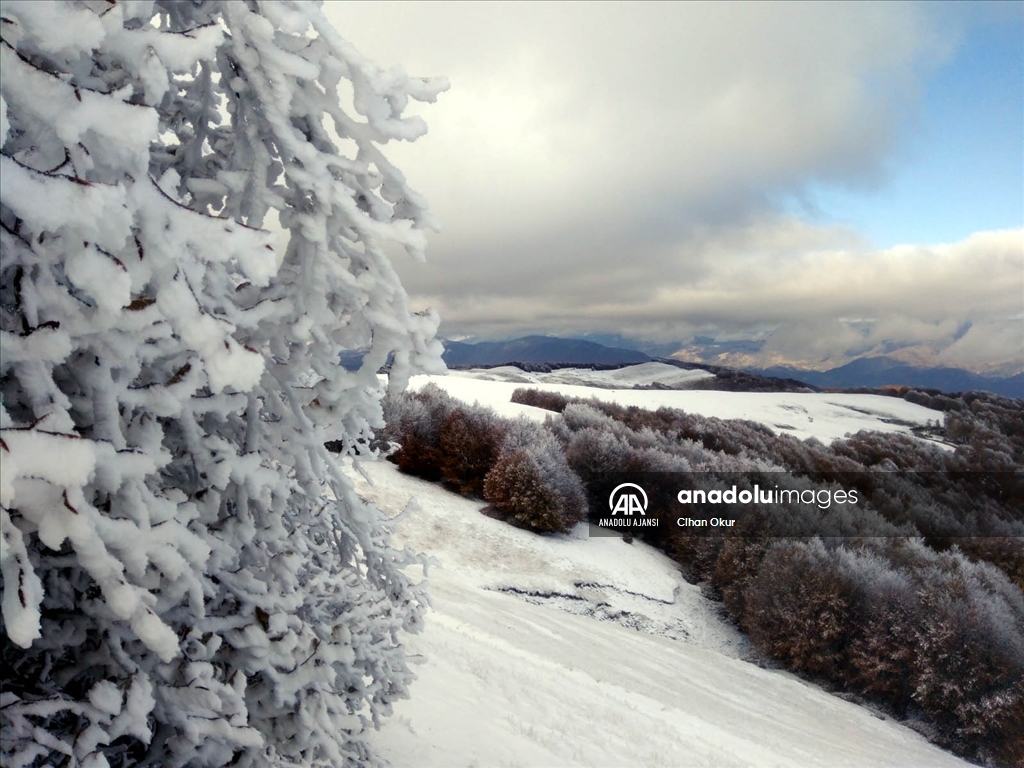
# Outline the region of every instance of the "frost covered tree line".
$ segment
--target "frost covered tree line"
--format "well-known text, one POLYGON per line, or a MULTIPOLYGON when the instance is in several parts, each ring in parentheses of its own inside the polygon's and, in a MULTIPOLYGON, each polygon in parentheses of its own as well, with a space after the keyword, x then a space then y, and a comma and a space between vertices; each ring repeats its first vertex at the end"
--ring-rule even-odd
POLYGON ((390 521, 357 497, 323 442, 335 440, 347 455, 361 453, 382 421, 377 369, 392 355, 390 388, 401 389, 411 371, 440 369, 435 315, 413 313, 384 249, 391 242, 421 260, 427 228, 437 228, 423 201, 381 151, 387 141, 411 141, 426 133, 423 119, 403 115, 411 99, 429 103, 448 86, 444 78, 420 79, 372 64, 330 26, 317 3, 285 0, 91 0, 56 2, 5 0, 0 8, 0 245, 0 505, 2 582, 0 760, 5 766, 336 766, 374 763, 364 738, 412 681, 400 637, 421 627, 426 595, 402 570, 418 556, 390 545, 390 521), (361 369, 348 373, 337 364, 343 349, 370 347, 361 369), (287 246, 275 249, 274 227, 284 231, 287 246))
POLYGON ((857 488, 861 503, 820 508, 786 502, 742 517, 731 535, 693 535, 671 526, 642 529, 638 536, 674 559, 691 581, 700 582, 744 632, 767 663, 779 664, 842 693, 882 706, 944 747, 989 765, 1024 765, 1024 584, 1024 402, 983 393, 952 396, 913 390, 889 393, 946 411, 942 434, 958 446, 951 453, 905 435, 862 432, 827 446, 813 439, 803 441, 749 421, 710 418, 666 408, 650 410, 520 387, 511 400, 553 411, 545 422, 504 419, 485 407, 461 403, 432 383, 418 391, 385 398, 386 428, 379 438, 393 444, 389 458, 404 472, 444 482, 451 490, 488 501, 487 514, 539 533, 565 532, 589 515, 592 523, 606 515, 609 488, 626 472, 656 497, 660 476, 673 491, 680 472, 710 488, 757 483, 798 489, 857 488))

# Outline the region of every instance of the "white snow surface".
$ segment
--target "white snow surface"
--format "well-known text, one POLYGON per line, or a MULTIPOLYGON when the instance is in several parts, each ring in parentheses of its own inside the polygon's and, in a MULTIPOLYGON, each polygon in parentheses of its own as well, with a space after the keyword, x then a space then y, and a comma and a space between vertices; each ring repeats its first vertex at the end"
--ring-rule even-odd
POLYGON ((546 373, 525 372, 515 366, 503 366, 487 369, 453 370, 451 374, 483 380, 513 382, 525 384, 568 384, 613 389, 631 388, 636 385, 642 386, 656 383, 670 387, 688 388, 702 381, 715 378, 714 374, 704 370, 687 370, 661 362, 650 362, 609 370, 594 370, 575 368, 564 368, 546 373))
POLYGON ((668 558, 639 542, 628 544, 617 538, 587 538, 584 526, 569 536, 538 536, 481 515, 482 503, 449 494, 440 487, 403 475, 387 462, 362 465, 373 486, 349 469, 359 492, 395 516, 413 496, 419 503, 397 525, 396 540, 432 556, 439 562, 427 570, 432 605, 423 633, 405 639, 418 676, 408 700, 396 703, 394 714, 372 738, 373 747, 395 766, 642 766, 938 768, 969 765, 927 743, 918 733, 779 671, 766 670, 741 659, 746 644, 693 585, 686 583, 668 558))
MULTIPOLYGON (((632 385, 666 380, 648 366, 669 366, 655 363, 632 366, 614 371, 595 371, 565 369, 548 374, 527 373, 513 367, 450 371, 444 376, 412 376, 409 388, 416 389, 432 381, 457 399, 471 403, 476 401, 506 416, 524 415, 542 421, 550 412, 535 407, 510 403, 512 392, 519 387, 530 387, 545 391, 556 391, 568 396, 597 399, 627 406, 634 405, 653 410, 663 406, 720 419, 746 419, 766 425, 777 434, 790 434, 802 440, 813 436, 826 444, 862 430, 911 434, 911 427, 943 420, 943 413, 894 397, 861 394, 732 392, 709 390, 655 390, 631 389, 632 385), (578 382, 551 381, 555 374, 578 382), (626 384, 624 388, 607 388, 617 381, 626 384)), ((705 373, 677 369, 680 374, 705 373)))

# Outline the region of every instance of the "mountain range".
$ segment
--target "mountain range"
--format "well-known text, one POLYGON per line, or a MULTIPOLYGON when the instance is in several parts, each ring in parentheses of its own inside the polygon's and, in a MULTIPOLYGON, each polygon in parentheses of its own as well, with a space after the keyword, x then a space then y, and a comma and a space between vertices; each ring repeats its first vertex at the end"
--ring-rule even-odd
POLYGON ((961 369, 945 367, 928 368, 912 366, 891 358, 882 356, 861 358, 839 367, 824 371, 811 371, 779 366, 752 370, 765 376, 794 378, 821 388, 846 388, 867 387, 874 388, 889 385, 903 385, 937 389, 947 392, 957 392, 983 390, 1010 397, 1024 398, 1024 374, 1007 377, 985 376, 961 369))
MULTIPOLYGON (((670 358, 664 353, 667 348, 657 344, 660 355, 620 346, 610 346, 588 339, 532 335, 504 341, 469 342, 461 341, 445 341, 444 359, 449 367, 458 368, 495 366, 511 363, 538 365, 624 365, 660 360, 673 364, 703 368, 717 373, 733 369, 696 360, 688 363, 678 352, 670 358)), ((743 367, 745 371, 759 376, 801 381, 815 388, 875 388, 890 385, 901 385, 936 389, 948 392, 981 390, 1011 397, 1024 398, 1024 374, 1009 376, 987 376, 956 368, 914 366, 886 356, 860 358, 844 365, 823 371, 817 371, 781 366, 763 368, 743 367)), ((743 342, 726 342, 731 347, 741 347, 743 342)), ((714 344, 712 340, 699 339, 714 344)))
MULTIPOLYGON (((660 361, 682 368, 700 368, 716 374, 718 381, 715 388, 754 391, 791 391, 804 385, 811 389, 839 389, 876 388, 891 385, 904 385, 947 392, 986 391, 1005 396, 1024 399, 1024 373, 1007 376, 984 375, 957 368, 915 366, 887 356, 862 357, 844 365, 821 371, 778 365, 766 367, 721 365, 707 361, 707 355, 687 355, 686 349, 667 354, 672 345, 633 343, 633 348, 607 345, 592 339, 531 335, 508 340, 476 342, 444 340, 444 361, 451 368, 493 367, 514 363, 537 369, 579 366, 617 367, 655 361, 660 361)), ((738 354, 753 342, 715 342, 709 339, 695 339, 694 344, 700 342, 717 349, 727 347, 738 354)), ((360 367, 364 351, 352 350, 341 355, 341 364, 349 370, 360 367)), ((631 343, 617 336, 607 336, 608 340, 621 340, 622 345, 631 343)))
POLYGON ((454 341, 445 341, 443 358, 449 367, 473 367, 497 365, 513 362, 540 364, 557 364, 562 363, 611 365, 632 364, 652 361, 652 357, 639 350, 608 346, 592 341, 580 339, 569 339, 538 335, 532 335, 505 341, 470 343, 454 341))

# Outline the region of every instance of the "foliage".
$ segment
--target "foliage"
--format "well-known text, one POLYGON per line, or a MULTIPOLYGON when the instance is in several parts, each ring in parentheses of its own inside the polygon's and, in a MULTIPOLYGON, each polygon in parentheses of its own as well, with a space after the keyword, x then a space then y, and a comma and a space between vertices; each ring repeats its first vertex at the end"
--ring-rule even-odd
POLYGON ((442 422, 439 433, 440 467, 446 482, 462 495, 480 497, 484 495, 485 479, 497 460, 507 429, 504 422, 487 409, 473 408, 469 409, 456 409, 449 413, 442 422))
POLYGON ((398 446, 388 457, 401 471, 432 481, 444 480, 447 485, 462 495, 482 497, 485 478, 498 456, 507 428, 506 422, 486 408, 464 405, 454 400, 436 385, 430 384, 415 392, 385 399, 386 427, 382 434, 384 440, 398 446))
POLYGON ((401 117, 409 98, 431 102, 446 83, 378 69, 336 34, 314 3, 152 2, 4 3, 2 24, 0 341, 2 561, 2 753, 4 765, 362 765, 373 762, 363 733, 386 716, 412 680, 399 637, 420 627, 425 597, 401 570, 411 557, 390 547, 387 520, 357 497, 323 442, 336 438, 347 455, 358 453, 382 421, 377 368, 393 354, 392 387, 400 389, 411 370, 440 368, 435 316, 412 314, 383 247, 391 240, 419 258, 432 220, 422 200, 379 150, 389 140, 412 140, 426 131, 422 119, 401 117), (371 345, 362 369, 347 373, 336 364, 342 350, 371 345), (355 92, 353 111, 340 106, 339 84, 344 78, 355 92), (266 229, 276 218, 288 239, 281 253, 266 229), (331 129, 356 148, 348 157, 335 144, 331 129))
POLYGON ((557 392, 539 390, 531 388, 520 388, 514 390, 511 396, 511 402, 537 407, 559 413, 564 411, 569 402, 568 398, 557 392))
POLYGON ((400 396, 389 395, 384 401, 384 412, 387 426, 383 433, 386 441, 398 443, 398 448, 389 455, 389 459, 404 472, 435 481, 442 478, 440 440, 442 423, 458 406, 445 392, 435 385, 429 385, 414 393, 406 393, 400 396))
POLYGON ((525 419, 521 419, 512 423, 499 456, 485 480, 484 498, 491 502, 499 516, 518 526, 538 532, 567 532, 586 517, 587 505, 582 483, 569 467, 558 443, 545 427, 525 419))
POLYGON ((767 551, 754 578, 746 590, 742 613, 743 625, 755 642, 772 657, 785 661, 790 668, 838 678, 842 669, 852 606, 852 588, 845 573, 822 564, 831 557, 818 539, 807 542, 786 542, 777 544, 767 551))
POLYGON ((957 552, 935 553, 918 540, 892 539, 829 547, 818 540, 778 543, 768 551, 746 592, 740 622, 763 651, 795 670, 808 672, 888 704, 898 713, 921 712, 937 725, 937 738, 943 745, 986 759, 1007 762, 1020 749, 1019 726, 1024 708, 1024 599, 995 567, 971 562, 957 552))

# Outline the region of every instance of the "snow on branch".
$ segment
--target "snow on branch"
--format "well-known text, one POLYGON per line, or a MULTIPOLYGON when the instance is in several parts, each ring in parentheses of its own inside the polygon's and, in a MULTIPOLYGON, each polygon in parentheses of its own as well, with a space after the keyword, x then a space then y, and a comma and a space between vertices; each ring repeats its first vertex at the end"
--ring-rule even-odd
POLYGON ((382 419, 377 368, 393 358, 392 387, 400 388, 411 372, 441 368, 436 314, 414 314, 384 248, 391 241, 422 258, 425 228, 437 227, 424 202, 380 150, 391 139, 411 140, 426 132, 422 119, 401 116, 410 98, 431 102, 447 83, 376 68, 331 29, 314 3, 156 2, 4 2, 0 28, 0 176, 0 344, 0 518, 2 579, 3 761, 100 765, 335 765, 372 763, 363 732, 379 724, 411 682, 400 634, 421 627, 426 596, 402 571, 417 555, 391 547, 389 522, 356 495, 323 442, 338 439, 352 455, 365 450, 382 419), (338 364, 341 351, 370 346, 363 369, 349 373, 338 364), (337 106, 341 78, 352 81, 359 121, 337 106), (287 247, 276 251, 267 216, 274 213, 285 231, 287 247), (343 156, 332 129, 357 142, 355 156, 343 156))

